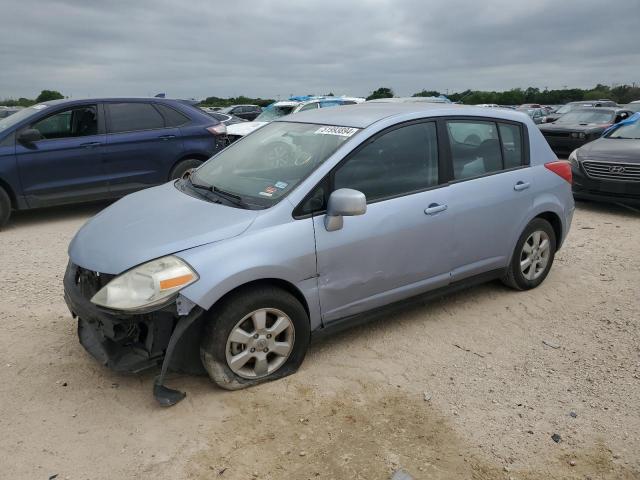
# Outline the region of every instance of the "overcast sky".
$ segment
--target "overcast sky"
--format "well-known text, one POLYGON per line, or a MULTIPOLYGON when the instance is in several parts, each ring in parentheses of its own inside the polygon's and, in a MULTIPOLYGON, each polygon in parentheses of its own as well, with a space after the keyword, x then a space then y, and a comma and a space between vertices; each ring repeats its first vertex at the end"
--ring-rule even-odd
POLYGON ((565 85, 586 87, 601 83, 640 83, 640 0, 434 0, 235 0, 231 1, 165 0, 0 0, 0 98, 23 96, 33 98, 43 89, 56 89, 68 96, 145 96, 163 92, 172 97, 193 98, 244 95, 277 98, 292 94, 328 93, 364 96, 379 86, 389 86, 399 95, 409 95, 424 88, 447 92, 469 88, 498 90, 529 86, 559 88, 565 85))

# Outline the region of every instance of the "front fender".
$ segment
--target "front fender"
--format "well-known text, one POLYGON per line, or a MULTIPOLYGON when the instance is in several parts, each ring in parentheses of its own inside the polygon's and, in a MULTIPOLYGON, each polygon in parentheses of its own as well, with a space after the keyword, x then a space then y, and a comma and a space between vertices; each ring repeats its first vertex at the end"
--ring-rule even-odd
POLYGON ((200 276, 199 280, 182 291, 182 295, 203 308, 208 310, 227 293, 245 284, 259 280, 274 279, 289 283, 299 290, 306 301, 310 316, 312 330, 320 326, 320 315, 316 276, 316 264, 315 243, 312 219, 303 219, 265 228, 250 230, 235 238, 183 251, 175 254, 190 264, 200 276))

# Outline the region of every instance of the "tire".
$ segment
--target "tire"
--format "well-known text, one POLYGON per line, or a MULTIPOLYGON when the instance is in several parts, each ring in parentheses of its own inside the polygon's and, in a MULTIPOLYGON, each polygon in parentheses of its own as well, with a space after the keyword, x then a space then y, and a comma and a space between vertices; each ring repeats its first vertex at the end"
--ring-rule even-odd
POLYGON ((10 217, 12 208, 10 198, 7 192, 0 186, 0 228, 4 227, 7 223, 10 217))
POLYGON ((504 284, 516 290, 528 290, 538 286, 546 279, 554 260, 557 243, 555 232, 549 222, 541 218, 534 218, 527 226, 519 238, 513 253, 511 262, 506 274, 501 280, 504 284), (544 249, 545 240, 548 240, 548 247, 544 249), (538 234, 538 247, 536 247, 536 234, 538 234), (527 266, 527 260, 531 261, 527 266))
POLYGON ((305 309, 293 295, 279 288, 270 286, 246 287, 232 294, 210 312, 210 316, 200 348, 201 360, 211 379, 219 386, 228 390, 236 390, 287 376, 295 372, 301 365, 305 357, 310 337, 309 319, 305 309), (261 329, 255 325, 265 310, 265 328, 261 329), (269 331, 276 332, 285 324, 290 326, 278 333, 269 334, 269 331))
POLYGON ((182 177, 187 170, 198 167, 204 162, 197 159, 187 159, 179 162, 174 166, 170 173, 169 180, 176 180, 182 177))

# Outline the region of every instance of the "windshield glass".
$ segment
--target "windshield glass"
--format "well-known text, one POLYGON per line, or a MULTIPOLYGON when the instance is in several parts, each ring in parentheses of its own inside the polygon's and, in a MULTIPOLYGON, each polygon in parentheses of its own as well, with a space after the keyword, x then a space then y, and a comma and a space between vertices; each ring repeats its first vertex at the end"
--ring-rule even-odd
POLYGON ((604 124, 613 123, 613 119, 614 115, 613 112, 605 110, 575 110, 564 115, 557 120, 556 123, 569 124, 604 124))
POLYGON ((274 122, 257 130, 243 139, 232 144, 199 168, 191 177, 193 183, 216 187, 216 189, 241 197, 243 202, 266 207, 272 205, 285 196, 332 154, 351 136, 357 132, 357 128, 327 126, 312 124, 281 122, 274 122))
POLYGON ((607 136, 609 138, 615 138, 640 139, 640 121, 636 121, 635 123, 627 125, 620 126, 607 136))
POLYGON ((1 132, 19 123, 25 119, 46 107, 45 105, 36 105, 31 107, 23 109, 7 117, 0 120, 0 132, 1 132))
POLYGON ((272 105, 265 108, 261 114, 257 116, 254 121, 261 122, 269 122, 281 117, 287 115, 291 113, 295 107, 293 106, 280 106, 272 105))

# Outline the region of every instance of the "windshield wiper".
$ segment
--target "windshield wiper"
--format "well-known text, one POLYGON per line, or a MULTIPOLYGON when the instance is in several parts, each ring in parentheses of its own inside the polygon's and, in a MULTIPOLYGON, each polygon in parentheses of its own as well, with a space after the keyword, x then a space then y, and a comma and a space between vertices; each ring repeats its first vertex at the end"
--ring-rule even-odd
POLYGON ((244 202, 240 196, 223 190, 213 185, 200 184, 193 182, 192 177, 189 177, 189 181, 192 187, 198 189, 204 190, 216 194, 218 197, 243 208, 252 208, 248 203, 244 202))
POLYGON ((214 185, 211 185, 211 191, 230 202, 235 204, 239 206, 247 208, 248 204, 243 201, 241 196, 226 191, 219 188, 214 185))

